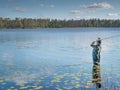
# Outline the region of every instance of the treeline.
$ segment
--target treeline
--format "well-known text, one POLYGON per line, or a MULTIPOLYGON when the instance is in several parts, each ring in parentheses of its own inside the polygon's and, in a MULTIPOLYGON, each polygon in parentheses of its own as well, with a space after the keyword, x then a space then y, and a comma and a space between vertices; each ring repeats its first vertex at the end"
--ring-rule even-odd
POLYGON ((70 20, 65 20, 51 19, 53 20, 49 19, 40 19, 24 18, 20 19, 22 18, 9 19, 11 18, 0 18, 0 28, 57 28, 72 27, 120 27, 120 21, 119 19, 117 20, 99 19, 91 19, 85 20, 87 19, 73 20, 74 19, 70 20))

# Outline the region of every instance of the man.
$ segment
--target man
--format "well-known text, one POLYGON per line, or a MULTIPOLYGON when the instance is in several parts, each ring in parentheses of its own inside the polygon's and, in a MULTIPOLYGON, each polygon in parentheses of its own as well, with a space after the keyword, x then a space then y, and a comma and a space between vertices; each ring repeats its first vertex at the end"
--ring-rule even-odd
POLYGON ((101 39, 99 37, 97 40, 92 42, 91 45, 92 48, 93 46, 92 58, 93 56, 93 64, 95 65, 96 63, 96 65, 100 63, 100 58, 101 46, 101 39))

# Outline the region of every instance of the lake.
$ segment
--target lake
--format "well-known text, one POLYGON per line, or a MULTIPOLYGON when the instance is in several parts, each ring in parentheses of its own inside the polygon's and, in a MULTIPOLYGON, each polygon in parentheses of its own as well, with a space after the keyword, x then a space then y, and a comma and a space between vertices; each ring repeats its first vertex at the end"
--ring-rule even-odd
POLYGON ((88 90, 86 89, 93 90, 97 90, 97 89, 96 85, 98 84, 92 82, 93 78, 91 77, 94 75, 93 70, 92 52, 92 48, 90 46, 91 42, 96 40, 98 37, 103 38, 102 45, 101 58, 99 70, 99 74, 101 78, 100 77, 99 83, 101 83, 101 87, 100 90, 120 90, 120 52, 119 54, 120 49, 120 28, 53 28, 55 29, 51 28, 49 29, 1 29, 0 32, 0 90, 55 90, 88 90), (113 36, 113 38, 107 39, 104 40, 104 38, 110 37, 113 36))

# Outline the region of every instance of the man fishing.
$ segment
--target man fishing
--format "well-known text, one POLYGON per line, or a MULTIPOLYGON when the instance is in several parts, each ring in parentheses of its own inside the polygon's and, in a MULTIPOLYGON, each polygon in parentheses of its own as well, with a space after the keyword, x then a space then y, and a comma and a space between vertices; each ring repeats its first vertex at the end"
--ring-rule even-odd
POLYGON ((92 42, 91 45, 92 48, 93 46, 92 58, 93 56, 93 64, 96 65, 94 64, 98 65, 100 62, 100 58, 101 46, 101 39, 99 37, 97 40, 92 42))

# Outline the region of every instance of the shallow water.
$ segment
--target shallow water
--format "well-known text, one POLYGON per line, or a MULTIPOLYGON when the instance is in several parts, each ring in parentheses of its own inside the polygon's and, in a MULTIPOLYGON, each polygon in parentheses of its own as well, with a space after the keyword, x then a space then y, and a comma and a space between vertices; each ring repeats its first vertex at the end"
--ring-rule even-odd
MULTIPOLYGON (((16 29, 10 29, 6 30, 4 29, 0 31, 0 90, 15 90, 19 89, 28 90, 40 89, 45 90, 85 90, 87 89, 96 90, 96 88, 95 84, 91 82, 92 80, 92 71, 93 65, 92 58, 91 53, 92 55, 92 49, 90 46, 91 42, 95 40, 98 37, 104 38, 116 35, 119 35, 120 31, 120 28, 68 28, 54 29, 50 28, 52 29, 23 29, 25 30, 20 29, 14 30, 16 29)), ((119 89, 120 87, 120 60, 119 56, 120 46, 120 37, 115 37, 113 38, 107 39, 102 41, 101 64, 101 82, 100 82, 102 86, 101 89, 102 90, 111 88, 115 89, 119 89)))

